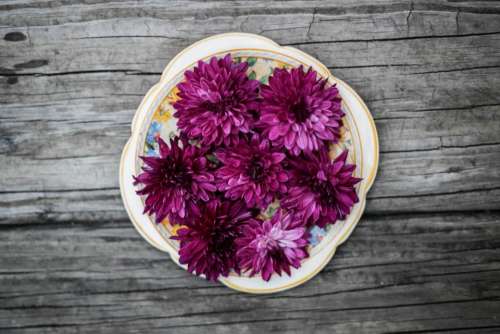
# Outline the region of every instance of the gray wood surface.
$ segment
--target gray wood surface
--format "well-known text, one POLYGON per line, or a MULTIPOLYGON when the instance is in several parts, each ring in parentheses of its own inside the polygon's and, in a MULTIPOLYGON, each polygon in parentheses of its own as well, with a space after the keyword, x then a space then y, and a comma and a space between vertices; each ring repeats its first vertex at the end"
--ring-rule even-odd
POLYGON ((179 333, 252 333, 256 332, 315 333, 500 333, 500 2, 490 1, 290 1, 212 2, 190 1, 8 1, 0 1, 0 333, 174 332, 179 333), (332 262, 315 279, 293 290, 269 296, 248 296, 190 276, 141 239, 128 221, 119 194, 117 174, 121 150, 130 134, 130 121, 143 95, 158 79, 165 64, 183 48, 205 36, 232 31, 259 33, 285 45, 297 47, 320 59, 338 77, 351 84, 366 101, 376 121, 381 145, 380 171, 369 197, 366 212, 354 234, 339 250, 332 262))

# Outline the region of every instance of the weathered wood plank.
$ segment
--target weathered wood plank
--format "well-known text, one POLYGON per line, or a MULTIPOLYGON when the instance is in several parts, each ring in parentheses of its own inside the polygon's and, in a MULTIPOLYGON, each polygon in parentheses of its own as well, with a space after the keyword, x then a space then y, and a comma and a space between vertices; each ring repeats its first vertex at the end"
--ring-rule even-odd
MULTIPOLYGON (((120 210, 117 175, 120 152, 128 137, 131 117, 143 94, 158 79, 158 75, 144 75, 108 72, 49 76, 21 76, 14 86, 4 82, 2 99, 7 104, 2 107, 0 130, 2 134, 0 164, 4 172, 0 178, 0 205, 7 210, 1 210, 0 217, 3 221, 39 219, 99 220, 99 215, 91 212, 110 209, 110 219, 125 219, 124 211, 120 210), (101 190, 106 193, 100 205, 91 195, 101 190)), ((349 81, 366 99, 376 119, 381 145, 381 169, 371 194, 367 211, 377 213, 392 212, 474 210, 497 209, 500 205, 498 194, 500 186, 500 99, 497 94, 500 84, 500 68, 467 71, 412 74, 406 69, 398 68, 341 69, 337 72, 338 76, 349 81)))
POLYGON ((93 6, 50 8, 50 16, 42 10, 33 10, 28 13, 24 10, 11 10, 0 12, 0 22, 4 22, 4 27, 0 29, 5 39, 0 41, 0 46, 8 46, 2 67, 19 73, 30 72, 53 73, 100 70, 116 70, 161 71, 165 65, 180 49, 199 39, 211 34, 230 31, 244 31, 263 34, 282 44, 302 45, 309 52, 316 55, 330 66, 359 66, 379 64, 414 65, 410 58, 405 62, 393 62, 391 53, 432 53, 435 58, 443 52, 447 62, 434 63, 432 67, 449 68, 455 64, 455 60, 465 60, 462 55, 479 52, 483 55, 489 53, 481 39, 476 42, 479 48, 471 48, 467 37, 481 37, 494 36, 500 33, 500 7, 492 3, 486 7, 444 3, 437 4, 424 2, 412 5, 408 2, 395 2, 388 4, 324 6, 324 2, 306 4, 299 2, 265 4, 266 8, 263 13, 262 3, 251 2, 247 5, 210 4, 206 7, 217 7, 200 15, 203 8, 191 9, 185 5, 181 6, 156 4, 139 8, 124 4, 104 4, 93 6), (24 38, 14 42, 7 36, 18 33, 24 38), (413 40, 410 50, 404 41, 413 40), (469 43, 464 47, 459 45, 464 41, 469 43), (318 49, 317 45, 329 44, 318 49), (61 11, 58 17, 56 10, 61 11))
POLYGON ((500 308, 500 214, 435 214, 418 216, 365 217, 348 242, 341 247, 331 263, 313 280, 296 289, 270 296, 256 296, 244 295, 191 276, 168 260, 167 256, 147 245, 128 222, 93 224, 61 224, 3 227, 0 236, 0 327, 3 333, 59 333, 115 332, 118 328, 124 333, 136 331, 188 333, 227 331, 242 333, 281 331, 289 333, 315 332, 320 333, 364 333, 449 330, 470 328, 470 332, 499 328, 500 322, 494 310, 500 308))

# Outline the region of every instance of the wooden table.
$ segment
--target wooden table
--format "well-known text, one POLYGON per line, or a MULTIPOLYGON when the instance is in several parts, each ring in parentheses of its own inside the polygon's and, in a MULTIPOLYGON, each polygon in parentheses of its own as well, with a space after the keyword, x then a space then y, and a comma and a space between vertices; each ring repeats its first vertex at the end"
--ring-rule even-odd
POLYGON ((500 6, 499 2, 425 1, 337 1, 238 2, 160 1, 137 2, 8 0, 0 3, 0 333, 168 333, 402 333, 445 332, 468 333, 500 333, 500 6), (163 67, 182 49, 205 36, 232 31, 259 33, 283 44, 300 48, 324 62, 336 76, 351 84, 366 101, 376 121, 381 143, 381 161, 378 177, 370 194, 366 212, 354 234, 338 251, 331 263, 316 278, 293 290, 269 296, 245 295, 189 275, 145 242, 132 227, 120 200, 117 172, 121 150, 130 134, 131 117, 147 90, 158 80, 163 67))

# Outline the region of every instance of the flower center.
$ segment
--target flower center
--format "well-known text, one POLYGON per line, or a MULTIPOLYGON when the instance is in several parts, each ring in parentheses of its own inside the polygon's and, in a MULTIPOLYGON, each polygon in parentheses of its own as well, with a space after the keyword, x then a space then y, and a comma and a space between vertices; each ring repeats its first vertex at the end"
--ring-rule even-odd
POLYGON ((311 113, 307 105, 303 99, 300 99, 299 101, 290 107, 290 112, 294 115, 295 119, 298 123, 301 123, 308 119, 311 114, 311 113))
POLYGON ((217 114, 222 114, 229 110, 231 110, 235 103, 233 98, 231 97, 222 97, 219 101, 215 102, 208 101, 204 101, 201 106, 205 109, 217 114))
POLYGON ((270 251, 279 247, 277 241, 272 238, 268 235, 262 235, 258 238, 257 245, 257 249, 260 250, 266 250, 270 251))
POLYGON ((326 205, 331 206, 335 205, 335 197, 336 199, 335 191, 334 187, 329 182, 321 180, 316 179, 312 182, 312 186, 311 186, 313 191, 320 196, 320 201, 326 205))
POLYGON ((261 181, 265 175, 264 172, 264 167, 262 161, 258 157, 254 156, 250 161, 247 172, 250 177, 253 181, 261 181))
POLYGON ((286 258, 282 249, 278 247, 277 247, 270 250, 269 255, 274 261, 276 263, 287 263, 288 261, 288 259, 286 258))
POLYGON ((170 185, 180 186, 184 188, 189 188, 192 182, 192 177, 184 165, 173 162, 171 159, 167 159, 167 161, 165 164, 165 182, 170 185))
POLYGON ((209 246, 212 251, 220 254, 221 255, 226 252, 231 251, 234 247, 234 240, 236 237, 236 232, 225 226, 224 222, 210 222, 215 224, 212 229, 210 235, 209 242, 209 246))

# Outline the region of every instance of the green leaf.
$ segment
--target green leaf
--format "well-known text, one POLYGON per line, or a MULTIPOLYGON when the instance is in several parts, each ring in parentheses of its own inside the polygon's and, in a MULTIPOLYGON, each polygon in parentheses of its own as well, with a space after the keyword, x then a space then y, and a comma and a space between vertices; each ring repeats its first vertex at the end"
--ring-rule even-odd
POLYGON ((269 207, 266 213, 269 217, 272 217, 275 213, 277 210, 277 208, 271 207, 269 207))
POLYGON ((250 67, 254 65, 257 61, 257 58, 253 57, 248 57, 246 61, 247 61, 247 62, 250 67))
POLYGON ((199 148, 201 147, 200 141, 195 139, 191 139, 187 142, 191 145, 195 146, 199 148))
POLYGON ((257 72, 253 71, 249 74, 249 79, 251 80, 255 80, 256 78, 256 73, 257 72))
POLYGON ((213 163, 215 164, 219 164, 220 161, 217 158, 214 154, 207 154, 206 156, 207 160, 208 160, 213 163))
POLYGON ((266 218, 272 218, 280 206, 280 202, 277 200, 276 200, 270 204, 269 205, 263 213, 266 218))
POLYGON ((259 80, 262 84, 267 84, 268 82, 269 76, 265 75, 266 76, 262 76, 259 80))

